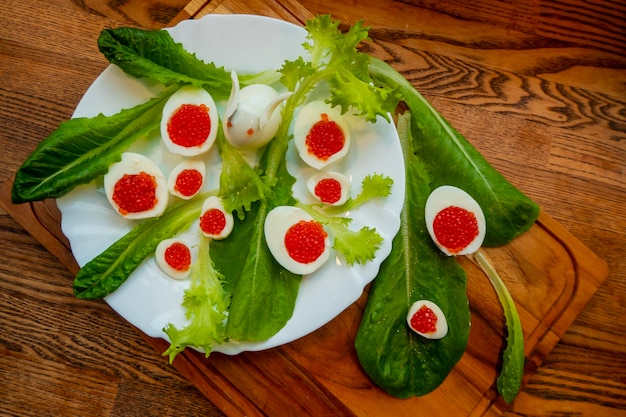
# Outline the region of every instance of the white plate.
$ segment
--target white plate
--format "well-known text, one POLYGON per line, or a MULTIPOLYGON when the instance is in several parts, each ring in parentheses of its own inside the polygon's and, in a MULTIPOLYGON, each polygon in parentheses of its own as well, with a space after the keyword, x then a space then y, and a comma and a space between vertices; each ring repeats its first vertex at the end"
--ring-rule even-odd
MULTIPOLYGON (((293 341, 319 328, 334 318, 360 297, 365 286, 376 277, 381 263, 389 254, 393 237, 399 229, 399 216, 402 206, 405 188, 403 159, 395 127, 382 119, 373 125, 351 116, 349 120, 354 138, 348 157, 332 168, 348 174, 352 182, 352 195, 358 194, 362 178, 373 173, 385 174, 394 180, 392 195, 383 201, 373 201, 350 213, 354 229, 365 225, 376 228, 385 240, 374 261, 365 265, 346 266, 338 259, 333 259, 315 273, 303 279, 292 318, 280 332, 265 342, 231 342, 217 347, 213 350, 233 355, 246 350, 262 350, 293 341)), ((201 59, 242 73, 281 68, 284 60, 306 55, 301 45, 307 37, 303 28, 278 20, 263 17, 243 15, 210 15, 198 20, 185 21, 169 30, 173 38, 201 59)), ((105 298, 106 302, 125 319, 151 337, 167 338, 162 329, 170 322, 180 327, 185 321, 181 302, 189 281, 176 281, 165 276, 152 257, 144 262, 117 291, 105 298)), ((70 241, 73 254, 81 267, 130 230, 134 223, 119 217, 109 205, 98 180, 73 191, 57 201, 62 217, 62 230, 70 241)), ((98 113, 112 114, 145 101, 163 89, 159 85, 130 77, 114 66, 109 66, 92 84, 77 107, 74 116, 92 116, 98 113)), ((132 145, 132 150, 147 154, 160 164, 166 173, 178 161, 166 152, 158 137, 132 145)), ((303 202, 312 202, 304 184, 314 170, 302 166, 295 151, 290 147, 288 154, 288 169, 298 179, 293 194, 303 202)), ((217 151, 213 149, 207 157, 210 164, 207 188, 217 188, 220 163, 217 151)))

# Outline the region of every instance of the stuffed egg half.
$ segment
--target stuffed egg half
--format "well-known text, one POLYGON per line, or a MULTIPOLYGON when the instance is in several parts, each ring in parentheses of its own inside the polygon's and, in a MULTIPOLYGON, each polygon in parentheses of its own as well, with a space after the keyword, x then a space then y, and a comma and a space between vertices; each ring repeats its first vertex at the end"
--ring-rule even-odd
POLYGON ((330 257, 330 245, 328 236, 322 225, 314 220, 310 215, 300 208, 288 206, 280 206, 271 210, 267 215, 264 225, 265 240, 270 251, 278 263, 293 274, 304 275, 311 274, 323 266, 330 257))
POLYGON ((444 185, 435 189, 428 197, 425 207, 425 216, 427 229, 432 239, 439 249, 448 255, 466 255, 477 251, 482 245, 486 232, 486 223, 483 211, 479 205, 468 193, 461 189, 453 186, 444 185))
POLYGON ((110 165, 108 172, 104 176, 104 190, 110 205, 123 217, 129 219, 141 219, 161 216, 167 206, 169 194, 167 186, 167 181, 159 167, 151 160, 142 154, 127 152, 122 154, 120 161, 110 165))

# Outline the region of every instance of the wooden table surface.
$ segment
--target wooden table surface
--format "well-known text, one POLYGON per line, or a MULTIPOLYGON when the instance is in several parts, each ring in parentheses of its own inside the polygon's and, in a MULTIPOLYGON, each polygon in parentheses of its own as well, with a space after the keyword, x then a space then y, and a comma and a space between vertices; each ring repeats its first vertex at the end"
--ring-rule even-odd
MULTIPOLYGON (((397 56, 392 43, 399 30, 412 35, 404 43, 421 57, 419 70, 404 74, 431 102, 501 172, 610 266, 610 274, 542 365, 529 380, 506 416, 626 416, 626 173, 626 8, 622 2, 538 1, 519 4, 494 0, 427 2, 417 1, 298 1, 310 13, 329 13, 349 25, 362 18, 372 29, 373 47, 392 61, 397 56)), ((104 303, 74 299, 71 289, 72 273, 5 211, 0 212, 0 415, 127 416, 219 416, 224 414, 152 349, 138 333, 104 303)), ((35 146, 69 116, 92 81, 108 64, 97 50, 96 40, 102 28, 121 26, 160 28, 200 10, 218 12, 230 2, 173 0, 112 2, 56 0, 4 0, 0 5, 0 145, 3 150, 0 183, 7 181, 35 146)), ((249 1, 241 10, 251 12, 259 1, 249 1)), ((396 62, 396 69, 403 71, 402 62, 396 62)))

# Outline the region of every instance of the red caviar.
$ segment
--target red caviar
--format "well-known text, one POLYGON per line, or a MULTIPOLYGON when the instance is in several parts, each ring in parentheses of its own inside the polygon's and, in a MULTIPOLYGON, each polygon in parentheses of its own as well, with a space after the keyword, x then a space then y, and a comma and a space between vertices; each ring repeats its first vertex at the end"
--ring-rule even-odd
POLYGON ((191 255, 190 250, 184 243, 176 242, 166 248, 164 255, 165 260, 168 265, 174 269, 178 271, 186 271, 190 268, 191 262, 191 255))
POLYGON ((345 137, 343 132, 336 122, 329 120, 327 113, 321 113, 321 120, 314 124, 306 137, 305 143, 308 148, 308 152, 314 155, 319 159, 326 160, 343 149, 345 142, 345 137))
POLYGON ((199 191, 202 186, 203 182, 203 178, 202 173, 197 170, 193 169, 185 169, 180 172, 176 178, 174 189, 183 196, 188 197, 195 195, 199 191))
POLYGON ((208 210, 203 213, 200 219, 200 227, 202 230, 204 232, 211 235, 219 235, 223 231, 226 226, 226 217, 223 211, 217 208, 213 208, 208 210))
POLYGON ((341 197, 342 187, 340 182, 333 178, 324 178, 315 185, 314 189, 314 193, 322 202, 331 204, 335 203, 340 200, 341 197))
POLYGON ((212 123, 209 114, 209 108, 204 104, 197 105, 191 104, 182 104, 174 113, 169 120, 167 126, 167 131, 169 136, 173 143, 188 148, 202 145, 207 139, 211 130, 212 123))
POLYGON ((286 249, 290 257, 297 262, 305 264, 313 262, 321 256, 325 249, 325 239, 327 235, 321 224, 313 220, 308 221, 302 220, 289 228, 285 234, 284 241, 286 249))
POLYGON ((158 201, 156 197, 156 182, 155 177, 144 172, 137 174, 125 174, 116 182, 113 192, 112 199, 118 206, 119 212, 123 215, 130 213, 136 213, 145 211, 151 209, 156 205, 158 201))
POLYGON ((425 305, 423 305, 410 319, 410 324, 412 328, 418 332, 426 334, 436 332, 437 316, 433 310, 425 305))
POLYGON ((469 245, 479 234, 478 223, 474 213, 465 209, 455 206, 449 206, 437 213, 433 222, 433 231, 438 242, 452 253, 457 253, 469 245))

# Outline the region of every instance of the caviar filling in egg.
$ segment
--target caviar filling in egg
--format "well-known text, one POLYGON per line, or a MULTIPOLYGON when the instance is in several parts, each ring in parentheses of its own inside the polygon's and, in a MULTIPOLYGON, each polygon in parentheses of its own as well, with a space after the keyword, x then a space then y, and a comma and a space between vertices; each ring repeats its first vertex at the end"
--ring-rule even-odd
POLYGON ((271 210, 267 215, 264 226, 265 239, 270 251, 278 263, 290 272, 301 275, 311 274, 320 268, 328 260, 330 251, 328 235, 323 226, 300 208, 288 206, 280 206, 271 210))
POLYGON ((234 224, 234 219, 231 213, 226 211, 220 198, 215 196, 210 196, 203 204, 202 210, 199 221, 199 226, 202 233, 206 236, 217 240, 226 238, 232 231, 234 224))
POLYGON ((407 315, 407 323, 412 330, 423 337, 431 339, 440 339, 446 335, 448 331, 447 321, 443 312, 438 305, 428 300, 418 300, 411 306, 407 315))
POLYGON ((329 120, 327 113, 321 113, 319 121, 314 124, 306 137, 305 142, 308 152, 316 156, 318 159, 325 160, 341 151, 345 143, 345 137, 342 130, 335 121, 329 120))
POLYGON ((209 150, 215 141, 218 124, 218 114, 214 100, 205 89, 186 86, 181 88, 169 98, 163 109, 161 124, 161 135, 166 148, 173 153, 186 156, 198 155, 209 150))
POLYGON ((425 210, 428 231, 436 245, 447 255, 463 255, 472 253, 479 249, 483 242, 486 231, 486 225, 484 215, 478 203, 465 191, 453 186, 441 186, 433 191, 427 199, 425 210))
POLYGON ((155 257, 158 265, 166 274, 175 279, 184 279, 189 273, 192 262, 192 255, 189 246, 181 240, 173 238, 161 241, 157 247, 155 253, 155 257))
POLYGON ((105 192, 110 203, 122 217, 132 219, 139 219, 159 216, 166 208, 168 201, 168 195, 166 181, 159 167, 144 155, 128 152, 123 154, 121 160, 110 167, 104 178, 104 184, 105 192))

